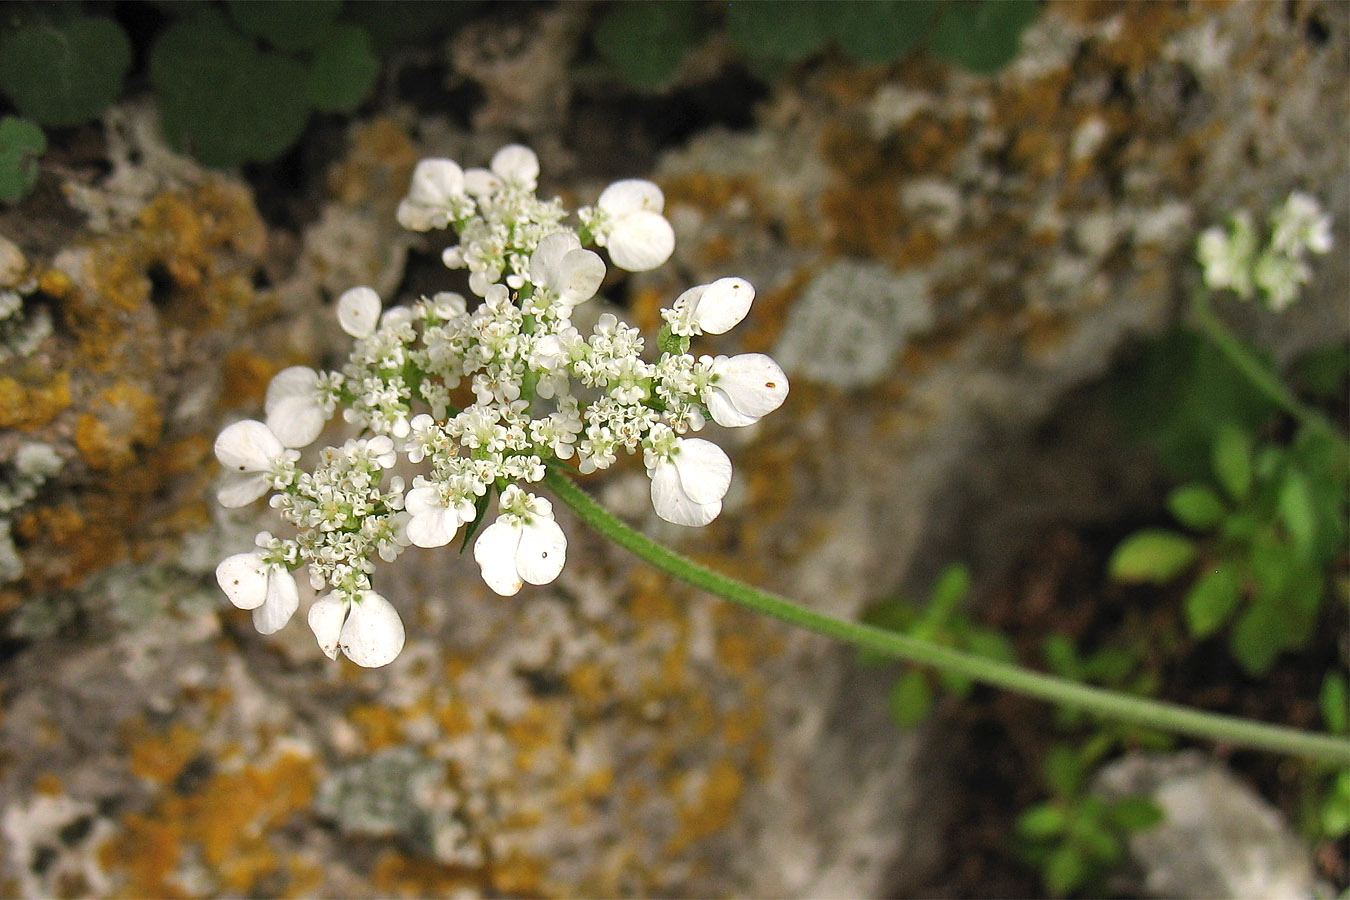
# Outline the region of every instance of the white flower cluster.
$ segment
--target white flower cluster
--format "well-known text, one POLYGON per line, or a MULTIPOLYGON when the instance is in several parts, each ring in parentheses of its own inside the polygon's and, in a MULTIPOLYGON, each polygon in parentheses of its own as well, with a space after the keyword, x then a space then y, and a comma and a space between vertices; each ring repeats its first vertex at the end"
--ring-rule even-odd
POLYGON ((1300 288, 1309 281, 1312 273, 1306 261, 1307 253, 1326 254, 1332 246, 1330 218, 1311 195, 1296 191, 1269 218, 1270 239, 1266 246, 1260 248, 1256 226, 1250 213, 1243 209, 1233 215, 1227 228, 1215 226, 1202 233, 1197 244, 1197 259, 1203 265, 1205 285, 1212 290, 1230 289, 1244 299, 1250 299, 1258 290, 1272 310, 1279 311, 1290 305, 1297 297, 1300 288))
POLYGON ((623 453, 643 453, 656 513, 672 523, 704 526, 720 513, 733 468, 717 444, 687 435, 709 419, 728 428, 751 425, 783 403, 789 386, 781 368, 763 353, 697 358, 688 351, 693 336, 725 333, 745 317, 755 294, 747 280, 728 277, 683 292, 664 316, 656 360, 643 357, 646 343, 638 331, 606 313, 586 335, 572 325, 572 311, 598 292, 607 267, 587 243, 606 248, 613 264, 632 272, 655 268, 670 258, 675 242, 659 187, 644 180, 621 180, 603 191, 596 206, 578 210, 579 230, 565 225, 562 202, 535 196, 539 166, 534 152, 515 144, 497 152, 488 169, 464 169, 446 158, 421 161, 397 215, 403 227, 419 231, 453 227, 461 241, 442 256, 447 267, 468 269, 472 299, 447 291, 389 311, 370 287, 352 288, 337 301, 338 322, 355 344, 342 370, 322 373, 298 365, 277 373, 266 392, 265 421, 243 420, 222 430, 215 451, 226 472, 217 496, 225 507, 244 506, 271 492, 271 504, 298 533, 289 540, 259 533, 256 549, 225 558, 216 579, 235 606, 253 610, 257 630, 270 634, 286 624, 300 604, 293 570, 306 565, 314 590, 330 590, 311 606, 307 619, 325 653, 334 659, 339 650, 361 666, 381 666, 396 658, 404 642, 403 625, 392 605, 371 587, 376 557, 391 562, 410 544, 431 549, 477 533, 473 555, 488 586, 504 597, 554 580, 564 565, 567 542, 548 501, 521 487, 543 480, 547 467, 568 459, 583 474, 607 468, 623 453), (311 472, 299 468, 300 450, 314 442, 338 407, 363 436, 321 451, 311 472), (410 480, 389 473, 401 459, 422 471, 410 480), (494 497, 498 518, 479 531, 494 497))

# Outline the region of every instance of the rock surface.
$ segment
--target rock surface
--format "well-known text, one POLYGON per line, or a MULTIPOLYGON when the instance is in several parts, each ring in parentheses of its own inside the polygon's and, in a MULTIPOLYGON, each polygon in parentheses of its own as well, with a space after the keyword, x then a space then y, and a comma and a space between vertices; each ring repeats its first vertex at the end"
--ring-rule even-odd
MULTIPOLYGON (((268 376, 286 364, 318 361, 341 345, 323 299, 357 279, 389 290, 410 278, 409 253, 435 253, 395 232, 392 211, 417 156, 438 153, 480 165, 499 144, 522 137, 539 148, 545 171, 576 174, 557 188, 590 199, 607 178, 654 174, 679 237, 676 264, 629 282, 632 318, 654 330, 656 308, 691 283, 743 274, 760 292, 742 344, 789 360, 794 389, 785 409, 730 447, 738 478, 721 520, 694 536, 660 528, 642 502, 645 478, 631 467, 594 486, 610 505, 709 564, 845 617, 961 556, 993 578, 1044 521, 1106 514, 1143 488, 1101 477, 1120 457, 1040 458, 1028 437, 1073 389, 1102 375, 1122 346, 1175 320, 1196 231, 1240 205, 1263 210, 1298 186, 1336 210, 1337 241, 1346 237, 1349 8, 1343 4, 1126 5, 1050 3, 1011 68, 990 79, 961 74, 920 56, 867 69, 828 59, 779 80, 750 131, 708 130, 660 156, 655 172, 591 171, 555 136, 559 43, 579 38, 568 3, 511 40, 447 50, 460 66, 487 65, 488 99, 473 134, 401 112, 354 127, 346 156, 330 170, 322 213, 297 241, 270 240, 244 185, 157 150, 130 110, 110 126, 143 149, 70 196, 87 217, 46 235, 8 215, 0 226, 31 263, 20 277, 26 308, 53 310, 53 332, 0 378, 0 460, 35 440, 53 448, 65 465, 8 517, 23 573, 0 596, 15 643, 0 673, 0 825, 6 844, 0 894, 28 896, 215 896, 639 895, 878 896, 922 885, 939 857, 947 785, 928 736, 891 728, 877 683, 856 671, 851 651, 757 618, 663 578, 568 521, 569 565, 558 583, 505 600, 488 593, 470 561, 452 552, 411 551, 379 584, 410 626, 407 650, 383 671, 328 663, 301 622, 264 639, 217 594, 210 571, 274 520, 258 509, 227 515, 209 502, 210 440, 228 417, 255 412, 268 376)), ((1282 320, 1239 311, 1283 355, 1346 330, 1347 257, 1336 253, 1319 270, 1309 301, 1282 320)))

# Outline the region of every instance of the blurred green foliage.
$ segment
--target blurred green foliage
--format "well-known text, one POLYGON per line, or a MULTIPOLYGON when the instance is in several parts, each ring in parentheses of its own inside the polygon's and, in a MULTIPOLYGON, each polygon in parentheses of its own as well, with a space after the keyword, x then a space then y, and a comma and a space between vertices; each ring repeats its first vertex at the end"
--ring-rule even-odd
POLYGON ((752 70, 765 75, 833 45, 850 58, 865 63, 887 63, 923 46, 939 58, 979 74, 991 74, 1006 65, 1018 52, 1021 33, 1040 14, 1037 0, 824 0, 740 0, 727 4, 724 21, 700 28, 712 7, 690 0, 630 0, 608 4, 595 32, 596 50, 636 88, 653 89, 672 76, 690 50, 720 25, 752 70))
POLYGON ((46 137, 42 130, 31 121, 13 116, 0 117, 0 203, 15 203, 28 193, 36 182, 38 174, 38 159, 46 148, 46 137))

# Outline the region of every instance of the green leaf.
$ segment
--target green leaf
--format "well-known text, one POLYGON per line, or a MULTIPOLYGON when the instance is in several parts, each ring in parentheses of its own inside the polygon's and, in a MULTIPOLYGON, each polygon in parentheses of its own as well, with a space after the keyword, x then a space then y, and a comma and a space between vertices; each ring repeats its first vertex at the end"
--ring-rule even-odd
POLYGON ((236 33, 219 13, 209 8, 168 28, 156 43, 150 58, 150 78, 160 95, 162 123, 166 135, 178 147, 190 150, 203 164, 225 166, 248 160, 268 160, 281 154, 299 137, 309 116, 308 96, 296 86, 306 84, 306 71, 301 63, 288 57, 258 52, 250 41, 236 33))
POLYGON ((7 35, 0 41, 0 89, 9 95, 20 114, 44 126, 55 127, 76 125, 97 117, 121 94, 124 79, 131 65, 131 46, 123 30, 110 19, 99 17, 80 17, 56 24, 27 26, 7 35))
POLYGON ((1003 633, 985 629, 974 629, 966 636, 965 649, 974 655, 1002 662, 1013 663, 1017 662, 1017 653, 1011 641, 1003 633))
POLYGON ((332 27, 327 40, 315 50, 309 73, 308 88, 310 103, 315 109, 325 112, 350 112, 356 109, 369 95, 379 69, 379 62, 372 49, 369 38, 365 30, 357 26, 340 24, 332 27))
POLYGON ((1176 532, 1160 529, 1146 529, 1129 536, 1116 548, 1109 563, 1109 573, 1115 580, 1133 583, 1150 582, 1161 584, 1169 582, 1191 565, 1196 555, 1196 548, 1192 540, 1176 532))
POLYGON ((46 137, 40 128, 29 120, 5 115, 0 121, 0 203, 13 204, 25 197, 36 183, 39 172, 38 159, 47 147, 46 137))
POLYGON ((1188 528, 1199 531, 1210 530, 1221 521, 1226 511, 1226 507, 1219 495, 1205 484, 1191 483, 1177 488, 1169 495, 1167 503, 1169 510, 1176 519, 1188 528))
POLYGON ((969 595, 972 580, 969 568, 963 564, 957 563, 945 567, 939 575, 932 591, 932 605, 944 611, 943 619, 947 619, 947 614, 958 607, 969 595))
POLYGON ((1016 826, 1017 833, 1030 840, 1044 840, 1064 832, 1066 819, 1063 808, 1056 803, 1046 802, 1029 807, 1017 817, 1016 826))
POLYGON ((893 60, 915 47, 929 32, 938 4, 932 0, 871 0, 867 2, 829 3, 831 29, 842 51, 856 60, 867 63, 878 63, 893 60))
POLYGON ((913 727, 923 721, 932 706, 933 696, 926 672, 919 669, 909 669, 894 684, 888 694, 888 709, 898 725, 903 728, 913 727))
POLYGON ((733 2, 728 6, 726 24, 728 33, 741 51, 749 56, 796 60, 818 49, 830 35, 829 22, 836 5, 812 0, 759 0, 759 2, 733 2))
POLYGON ((1247 674, 1257 677, 1267 674, 1284 645, 1283 624, 1278 605, 1270 602, 1253 602, 1239 618, 1230 635, 1229 647, 1234 659, 1247 674))
POLYGON ((1217 564, 1196 581, 1187 593, 1184 603, 1184 613, 1188 629, 1195 637, 1206 637, 1218 630, 1232 617, 1241 599, 1242 580, 1240 571, 1234 564, 1225 561, 1217 564))
POLYGON ((443 40, 451 31, 471 19, 484 5, 476 0, 456 0, 452 2, 428 2, 424 0, 382 0, 382 2, 346 3, 341 16, 342 20, 358 25, 366 30, 378 55, 383 56, 393 49, 410 45, 425 45, 443 40))
POLYGON ((1306 477, 1297 468, 1289 468, 1285 473, 1280 485, 1277 508, 1280 519, 1288 531, 1298 555, 1305 560, 1311 558, 1316 544, 1318 525, 1316 511, 1306 477))
POLYGON ((1119 799, 1109 805, 1109 818, 1114 824, 1127 831, 1134 832, 1147 830, 1162 822, 1164 817, 1163 810, 1149 797, 1134 796, 1119 799))
POLYGON ((1055 849, 1046 860, 1042 873, 1046 888, 1053 896, 1065 896, 1085 882, 1089 876, 1089 868, 1080 850, 1072 844, 1065 844, 1055 849))
POLYGON ((1064 744, 1056 744, 1051 747, 1043 764, 1043 774, 1045 782, 1051 789, 1055 796, 1063 798, 1073 797, 1077 794, 1085 774, 1082 760, 1072 748, 1064 744))
POLYGON ((1325 676, 1319 696, 1319 705, 1323 720, 1328 730, 1334 733, 1344 733, 1350 730, 1350 693, 1347 689, 1347 680, 1341 672, 1330 672, 1325 676))
POLYGON ((941 16, 929 39, 931 48, 935 54, 978 74, 991 74, 999 70, 1015 57, 1020 47, 1020 38, 1023 31, 1039 15, 1039 3, 1034 0, 966 0, 943 5, 941 16))
POLYGON ((601 56, 621 71, 631 84, 640 89, 654 89, 674 74, 695 38, 698 12, 693 3, 686 0, 650 0, 646 3, 633 1, 608 4, 604 16, 596 27, 593 37, 596 48, 601 56))
POLYGON ((1350 374, 1350 354, 1345 344, 1337 342, 1311 351, 1298 360, 1295 366, 1294 376, 1303 391, 1317 397, 1332 400, 1346 396, 1350 374))
POLYGON ((1216 432, 1212 449, 1211 464, 1218 481, 1232 499, 1240 501, 1247 499, 1251 488, 1253 464, 1253 450, 1250 436, 1236 425, 1226 424, 1216 432))
POLYGON ((328 31, 342 7, 342 0, 290 0, 283 2, 276 0, 227 0, 226 6, 232 19, 245 33, 264 40, 273 47, 284 52, 297 52, 311 50, 321 45, 328 37, 328 31))
POLYGON ((1350 769, 1341 769, 1336 775, 1329 786, 1321 804, 1319 820, 1323 834, 1330 838, 1338 839, 1350 832, 1350 769))
POLYGON ((1055 631, 1045 638, 1041 649, 1048 666, 1056 675, 1080 681, 1082 673, 1082 664, 1075 644, 1071 637, 1063 632, 1055 631))

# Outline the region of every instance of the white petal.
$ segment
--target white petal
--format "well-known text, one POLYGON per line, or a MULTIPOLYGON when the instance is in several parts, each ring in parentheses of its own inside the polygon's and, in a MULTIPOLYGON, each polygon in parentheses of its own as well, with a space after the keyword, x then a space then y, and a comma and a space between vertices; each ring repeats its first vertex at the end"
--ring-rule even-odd
POLYGON ((218 583, 234 606, 243 609, 256 609, 264 603, 268 595, 268 567, 258 552, 249 552, 229 556, 220 562, 215 570, 218 583))
POLYGON ((272 634, 279 630, 289 621, 299 605, 298 587, 292 574, 283 568, 272 566, 268 574, 268 580, 266 601, 253 611, 253 623, 260 634, 272 634))
POLYGON ((659 187, 650 181, 639 179, 626 179, 611 184, 600 195, 597 205, 612 217, 621 217, 640 210, 662 213, 664 205, 664 197, 659 187))
POLYGON ((341 634, 348 610, 348 601, 339 598, 336 594, 330 593, 320 598, 311 605, 307 617, 308 623, 316 637, 321 650, 331 659, 336 659, 341 634))
POLYGON ((215 455, 225 469, 232 472, 258 472, 267 470, 274 459, 282 454, 285 449, 274 433, 262 422, 247 419, 232 424, 223 430, 215 441, 215 455))
POLYGON ((557 274, 558 284, 554 285, 562 300, 570 306, 574 306, 593 297, 603 281, 606 271, 606 267, 599 255, 589 250, 579 249, 568 253, 561 261, 557 274))
POLYGON ((530 275, 533 283, 557 288, 553 282, 562 260, 568 253, 581 248, 580 239, 568 229, 551 233, 540 240, 530 259, 530 275))
POLYGON ((744 319, 755 296, 754 287, 742 278, 730 277, 718 279, 706 287, 695 303, 692 318, 706 334, 723 334, 744 319))
POLYGON ((501 180, 489 170, 481 168, 470 168, 464 172, 465 182, 465 191, 475 197, 481 197, 492 194, 499 190, 501 186, 501 180))
POLYGON ((362 286, 350 289, 340 296, 337 306, 337 315, 340 326, 346 333, 355 338, 363 338, 372 334, 377 326, 382 306, 379 296, 372 288, 362 286))
POLYGON ((728 427, 737 427, 751 424, 781 406, 788 392, 788 381, 783 371, 773 359, 762 353, 738 354, 732 358, 720 357, 713 363, 712 370, 719 378, 705 399, 716 423, 728 427))
POLYGON ((516 555, 521 539, 521 528, 510 524, 499 518, 496 522, 484 529, 474 544, 474 556, 480 567, 483 579, 492 590, 503 596, 511 596, 517 593, 524 584, 516 568, 516 555))
POLYGON ((522 145, 507 145, 496 152, 490 163, 491 171, 504 180, 520 185, 530 187, 534 186, 540 170, 538 158, 532 150, 522 145))
POLYGON ((356 664, 369 668, 384 666, 393 661, 401 651, 405 642, 404 626, 395 608, 382 595, 368 590, 357 600, 353 600, 345 623, 341 630, 340 645, 343 653, 356 664))
POLYGON ((647 211, 638 211, 625 216, 617 222, 608 237, 606 246, 612 261, 620 268, 633 272, 647 271, 656 268, 668 260, 673 252, 675 241, 674 232, 669 222, 658 213, 647 211))
POLYGON ((250 473, 230 472, 225 474, 217 491, 217 501, 226 508, 240 508, 253 502, 267 493, 270 487, 268 479, 263 475, 250 473))
POLYGON ((269 406, 266 423, 285 447, 302 448, 314 442, 322 431, 326 421, 323 409, 311 398, 291 396, 282 398, 269 406))
POLYGON ((444 507, 437 506, 433 509, 413 514, 406 526, 406 535, 414 545, 423 548, 434 548, 444 546, 452 541, 460 523, 459 517, 454 511, 444 507))
POLYGON ((654 509, 661 518, 671 523, 694 527, 705 525, 712 521, 722 509, 720 501, 710 504, 695 503, 683 489, 679 473, 671 461, 662 461, 651 471, 651 497, 654 509))
POLYGON ((430 158, 419 161, 414 171, 408 197, 413 202, 426 205, 444 205, 454 196, 464 193, 464 174, 460 166, 452 160, 441 158, 430 158))
POLYGON ((523 528, 516 554, 516 569, 523 580, 535 585, 550 584, 559 574, 564 566, 566 553, 566 538, 560 526, 553 519, 539 518, 523 528))
POLYGON ((729 488, 732 475, 732 466, 730 460, 718 445, 702 438, 679 439, 672 462, 679 474, 683 491, 694 502, 704 504, 719 502, 729 488))

